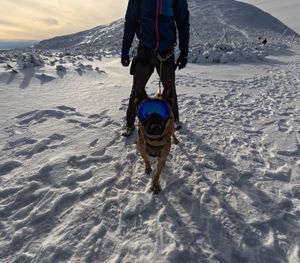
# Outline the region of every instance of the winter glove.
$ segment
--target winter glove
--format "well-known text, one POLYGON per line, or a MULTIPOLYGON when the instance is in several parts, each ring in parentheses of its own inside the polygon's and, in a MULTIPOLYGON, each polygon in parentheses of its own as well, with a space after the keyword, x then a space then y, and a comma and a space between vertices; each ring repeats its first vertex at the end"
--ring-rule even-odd
POLYGON ((121 59, 122 66, 127 67, 128 67, 130 63, 130 59, 129 56, 122 56, 121 59))
POLYGON ((186 67, 187 63, 187 55, 184 55, 181 53, 176 62, 176 68, 177 66, 179 70, 184 69, 182 68, 186 67))

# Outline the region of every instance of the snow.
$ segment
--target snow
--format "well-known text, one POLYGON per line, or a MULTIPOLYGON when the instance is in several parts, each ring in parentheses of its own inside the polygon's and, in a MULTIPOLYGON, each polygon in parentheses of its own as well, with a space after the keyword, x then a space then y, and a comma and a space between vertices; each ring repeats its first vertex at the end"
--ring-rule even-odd
MULTIPOLYGON (((280 41, 274 36, 265 46, 252 39, 245 41, 215 41, 199 44, 199 49, 192 50, 190 59, 197 59, 196 63, 189 63, 186 69, 177 72, 176 81, 182 128, 177 134, 180 144, 172 147, 161 176, 162 192, 154 196, 150 190, 152 175, 144 174, 144 164, 136 149, 137 132, 130 138, 121 137, 132 80, 128 68, 121 67, 119 58, 112 52, 107 55, 92 44, 87 50, 72 46, 68 49, 29 49, 0 52, 0 262, 226 262, 299 262, 300 223, 300 45, 286 34, 280 41), (216 57, 218 61, 203 61, 202 53, 216 57), (224 58, 229 51, 239 55, 239 59, 224 58)), ((158 77, 154 74, 148 83, 147 92, 154 97, 158 82, 158 77)), ((156 160, 151 158, 152 166, 156 168, 156 160)), ((196 3, 192 11, 198 10, 196 3)))
MULTIPOLYGON (((1 154, 0 165, 0 214, 1 220, 0 257, 3 262, 148 262, 152 261, 165 262, 299 262, 300 172, 299 150, 300 146, 300 97, 299 93, 300 77, 300 46, 295 46, 284 55, 269 56, 262 61, 253 63, 217 65, 205 64, 189 64, 187 69, 177 72, 177 88, 179 96, 180 114, 184 126, 178 134, 180 145, 173 145, 161 178, 163 191, 157 196, 150 193, 151 177, 144 173, 144 165, 136 150, 135 142, 137 134, 127 140, 121 136, 127 101, 132 81, 127 69, 122 68, 118 58, 89 59, 82 57, 62 56, 54 52, 51 56, 38 55, 44 60, 43 66, 23 67, 13 57, 1 64, 0 73, 1 154), (19 73, 12 73, 7 63, 19 73), (57 63, 50 64, 49 58, 57 63)), ((154 74, 148 85, 148 93, 154 95, 158 79, 154 74)), ((155 168, 155 158, 151 161, 155 168)))

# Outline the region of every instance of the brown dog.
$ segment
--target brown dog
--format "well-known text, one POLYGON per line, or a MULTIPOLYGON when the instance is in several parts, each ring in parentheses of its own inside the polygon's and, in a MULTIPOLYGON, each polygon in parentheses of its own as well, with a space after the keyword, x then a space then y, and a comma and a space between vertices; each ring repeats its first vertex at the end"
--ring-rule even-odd
POLYGON ((138 107, 142 103, 152 101, 156 101, 160 100, 167 103, 168 115, 168 119, 163 119, 157 114, 153 114, 149 115, 147 119, 142 121, 140 117, 139 126, 138 138, 137 143, 137 148, 141 155, 145 163, 145 171, 148 175, 152 170, 151 165, 149 160, 149 156, 158 157, 158 161, 157 170, 152 182, 152 186, 151 189, 155 194, 161 192, 160 182, 159 182, 161 171, 164 166, 171 147, 171 137, 173 137, 174 144, 178 144, 179 142, 175 135, 174 117, 171 108, 172 106, 174 90, 171 81, 164 89, 163 93, 155 98, 149 98, 145 90, 146 89, 138 89, 136 96, 136 103, 138 107))

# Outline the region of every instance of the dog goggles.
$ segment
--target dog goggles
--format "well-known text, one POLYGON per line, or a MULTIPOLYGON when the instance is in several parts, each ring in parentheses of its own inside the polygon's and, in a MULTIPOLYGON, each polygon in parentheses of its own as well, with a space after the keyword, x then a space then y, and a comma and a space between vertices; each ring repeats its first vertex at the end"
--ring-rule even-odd
POLYGON ((146 121, 148 117, 149 117, 153 114, 155 114, 159 115, 162 119, 166 120, 168 119, 170 115, 169 110, 169 106, 167 102, 162 100, 156 99, 151 99, 139 104, 137 111, 138 118, 139 118, 141 122, 142 122, 146 121))

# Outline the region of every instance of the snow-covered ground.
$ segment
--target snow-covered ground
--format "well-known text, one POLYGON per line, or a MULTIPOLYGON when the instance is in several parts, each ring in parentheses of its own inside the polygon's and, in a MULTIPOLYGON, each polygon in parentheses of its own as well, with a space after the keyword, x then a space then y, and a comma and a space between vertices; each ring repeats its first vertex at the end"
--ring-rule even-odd
MULTIPOLYGON (((201 64, 188 64, 187 68, 177 73, 177 88, 181 120, 184 126, 177 134, 181 144, 173 145, 161 178, 162 192, 156 196, 149 191, 152 175, 144 174, 144 164, 136 150, 136 133, 128 139, 121 136, 132 80, 127 68, 122 68, 119 59, 114 56, 119 53, 123 26, 123 20, 72 35, 41 42, 42 50, 16 50, 0 52, 0 262, 201 262, 298 263, 300 259, 300 54, 299 36, 275 18, 251 6, 229 0, 190 0, 191 22, 191 44, 190 61, 201 64), (266 46, 261 43, 266 36, 268 40, 266 46)), ((154 74, 148 84, 147 92, 154 96, 159 78, 154 74)))
MULTIPOLYGON (((101 61, 98 57, 72 56, 51 52, 38 56, 0 53, 0 122, 0 262, 218 262, 300 262, 300 46, 282 51, 280 56, 270 56, 259 62, 252 63, 188 65, 187 69, 177 72, 177 89, 179 96, 180 115, 184 126, 177 134, 181 144, 173 145, 161 178, 163 191, 157 195, 150 193, 151 176, 145 174, 143 161, 137 153, 135 143, 137 134, 127 139, 120 136, 132 80, 126 68, 122 68, 118 58, 105 58, 101 61)), ((154 74, 148 85, 148 94, 155 94, 158 79, 154 74)))

